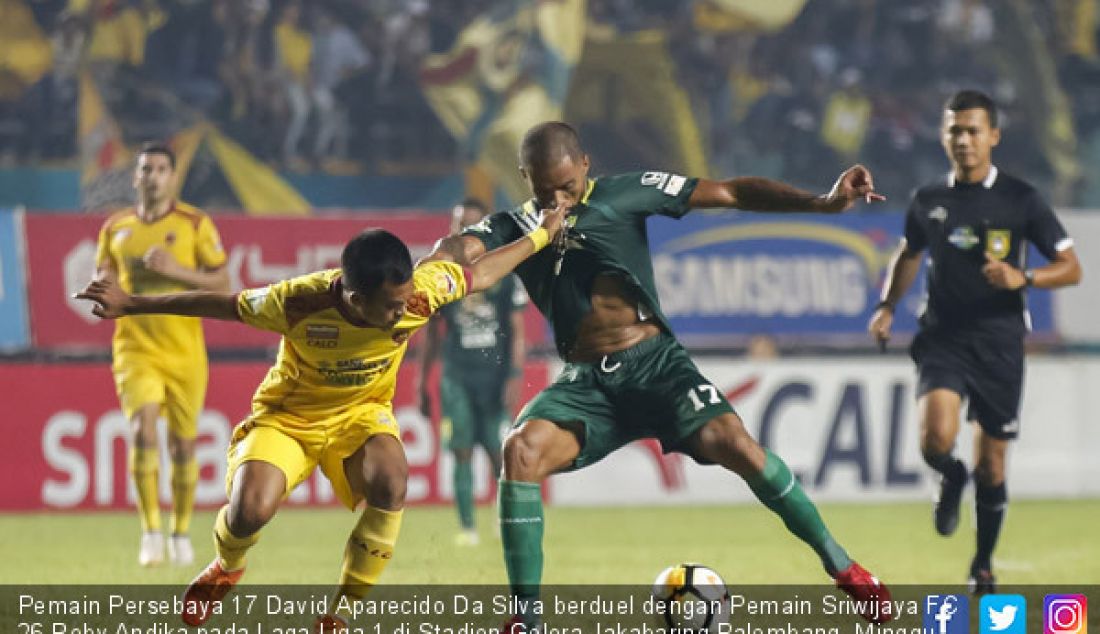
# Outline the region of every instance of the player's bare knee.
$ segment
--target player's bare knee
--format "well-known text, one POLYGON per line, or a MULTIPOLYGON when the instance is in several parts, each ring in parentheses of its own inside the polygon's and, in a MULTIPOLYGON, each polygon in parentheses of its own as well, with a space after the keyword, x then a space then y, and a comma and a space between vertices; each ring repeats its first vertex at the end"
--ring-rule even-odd
POLYGON ((946 435, 935 429, 925 428, 922 432, 920 441, 920 446, 922 454, 926 462, 934 459, 939 456, 949 453, 953 450, 955 439, 946 435))
POLYGON ((230 506, 227 517, 227 522, 230 532, 236 537, 245 537, 256 533, 271 520, 278 508, 279 500, 259 493, 247 494, 242 495, 230 506))
POLYGON ((469 448, 465 448, 459 449, 452 450, 456 461, 460 463, 467 463, 472 460, 473 450, 469 448))
POLYGON ((505 439, 502 452, 503 462, 503 475, 506 480, 536 481, 540 479, 538 471, 539 461, 539 453, 537 447, 521 429, 513 432, 505 439))
POLYGON ((974 468, 973 474, 974 480, 980 485, 988 487, 993 487, 999 485, 1005 481, 1004 462, 996 459, 984 458, 979 458, 974 468))
POLYGON ((366 482, 366 490, 364 496, 369 506, 389 510, 397 510, 403 508, 406 499, 408 475, 407 464, 392 464, 375 467, 370 477, 366 482))

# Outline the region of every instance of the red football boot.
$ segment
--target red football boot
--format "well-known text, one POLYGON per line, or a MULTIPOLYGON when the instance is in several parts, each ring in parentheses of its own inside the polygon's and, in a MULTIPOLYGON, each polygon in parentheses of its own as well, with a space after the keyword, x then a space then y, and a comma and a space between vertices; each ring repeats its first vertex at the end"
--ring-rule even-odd
POLYGON ((890 590, 873 575, 857 563, 853 562, 849 567, 835 575, 836 585, 853 599, 858 607, 861 615, 868 621, 878 624, 886 623, 894 618, 890 590))
POLYGON ((214 605, 219 603, 239 581, 244 573, 244 568, 233 571, 224 571, 216 557, 198 576, 193 579, 185 591, 183 597, 183 612, 180 617, 189 626, 196 627, 206 622, 213 613, 214 605))

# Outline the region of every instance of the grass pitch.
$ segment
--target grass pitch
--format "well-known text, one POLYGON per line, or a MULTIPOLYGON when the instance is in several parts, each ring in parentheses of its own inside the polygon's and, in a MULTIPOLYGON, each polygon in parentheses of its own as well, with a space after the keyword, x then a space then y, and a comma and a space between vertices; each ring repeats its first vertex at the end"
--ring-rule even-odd
MULTIPOLYGON (((760 505, 611 508, 546 508, 545 582, 549 584, 649 584, 662 567, 684 561, 700 561, 718 570, 730 584, 779 584, 828 583, 814 554, 786 532, 779 520, 760 505)), ((0 515, 0 584, 184 584, 214 555, 209 536, 214 513, 198 513, 192 526, 197 560, 193 567, 141 569, 136 564, 139 524, 134 513, 0 515)), ((851 555, 889 583, 898 584, 955 584, 963 582, 973 546, 973 521, 966 513, 956 536, 944 539, 933 533, 929 503, 913 504, 823 505, 821 511, 835 536, 851 555)), ((1100 521, 1100 500, 1012 501, 994 564, 1001 584, 1100 585, 1100 543, 1095 534, 1100 521)), ((395 558, 382 580, 391 584, 502 584, 506 581, 493 509, 479 508, 480 546, 455 547, 456 519, 451 507, 408 509, 395 558)), ((339 509, 285 509, 274 519, 251 552, 246 584, 327 584, 336 582, 346 536, 357 516, 339 509)))

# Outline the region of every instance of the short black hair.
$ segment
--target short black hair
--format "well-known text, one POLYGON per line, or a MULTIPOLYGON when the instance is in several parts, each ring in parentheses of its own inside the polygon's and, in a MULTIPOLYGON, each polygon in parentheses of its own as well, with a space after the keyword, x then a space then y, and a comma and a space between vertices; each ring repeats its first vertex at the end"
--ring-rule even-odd
POLYGON ((980 91, 974 90, 963 90, 956 93, 947 100, 944 109, 948 111, 956 112, 974 109, 982 109, 986 111, 991 128, 998 128, 998 122, 997 108, 993 100, 986 94, 980 91))
POLYGON ((569 124, 559 121, 548 121, 539 124, 528 130, 522 139, 519 158, 522 168, 538 168, 555 165, 567 156, 578 159, 584 155, 577 131, 569 124))
POLYGON ((483 216, 490 212, 487 204, 479 198, 473 197, 466 197, 458 205, 464 208, 472 208, 478 210, 483 216))
POLYGON ((341 265, 344 285, 351 290, 364 294, 369 294, 381 287, 383 283, 400 284, 407 282, 412 276, 413 267, 410 253, 406 245, 396 235, 381 229, 368 229, 359 234, 347 243, 341 255, 341 265))
POLYGON ((176 169, 177 161, 175 153, 167 144, 159 142, 147 142, 142 145, 139 155, 158 154, 166 156, 173 171, 176 169))

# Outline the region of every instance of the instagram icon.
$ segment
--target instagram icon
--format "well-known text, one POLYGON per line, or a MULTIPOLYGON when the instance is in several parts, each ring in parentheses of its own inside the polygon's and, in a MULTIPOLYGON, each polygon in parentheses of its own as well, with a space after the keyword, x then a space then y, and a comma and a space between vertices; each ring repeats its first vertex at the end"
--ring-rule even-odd
POLYGON ((1046 595, 1044 599, 1044 634, 1087 634, 1087 600, 1085 595, 1077 594, 1058 594, 1054 595, 1046 595))

